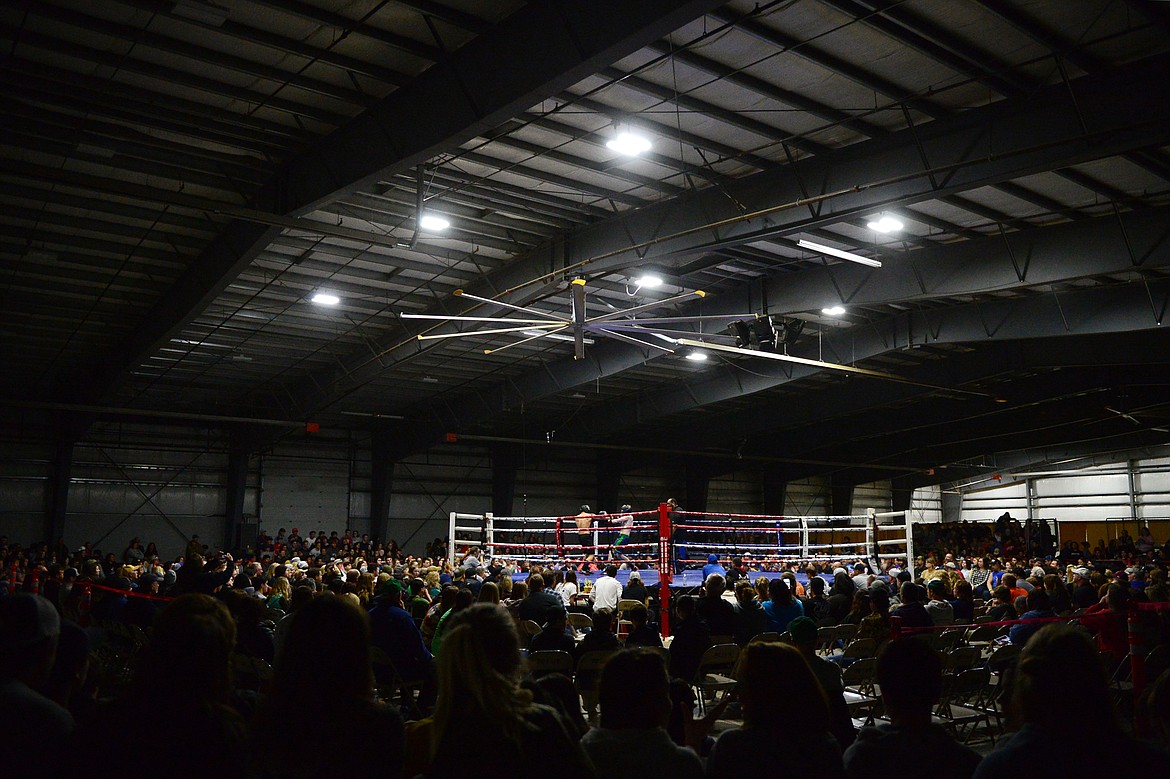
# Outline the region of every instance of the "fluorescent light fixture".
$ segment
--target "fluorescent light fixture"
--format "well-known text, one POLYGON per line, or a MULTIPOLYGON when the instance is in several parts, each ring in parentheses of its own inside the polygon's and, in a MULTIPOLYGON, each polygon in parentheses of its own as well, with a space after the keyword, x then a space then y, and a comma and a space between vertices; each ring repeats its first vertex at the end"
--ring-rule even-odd
POLYGON ((627 156, 636 156, 651 149, 652 144, 648 138, 628 131, 622 131, 617 136, 606 143, 607 148, 627 156))
POLYGON ((311 297, 311 302, 322 305, 333 306, 339 304, 340 298, 333 294, 318 292, 311 297))
POLYGON ((419 226, 423 229, 433 231, 441 231, 450 227, 450 222, 444 218, 429 214, 424 214, 419 221, 419 226))
POLYGON ((877 220, 868 222, 867 227, 872 230, 882 233, 887 233, 900 231, 904 228, 904 224, 896 218, 884 215, 877 220))
POLYGON ((797 245, 803 248, 826 255, 869 266, 879 268, 883 266, 880 261, 861 256, 856 254, 801 239, 797 241, 797 245))
POLYGON ((648 273, 632 280, 635 285, 639 288, 657 288, 663 284, 663 280, 659 275, 648 273))
MULTIPOLYGON (((521 334, 528 337, 542 337, 569 342, 574 342, 574 336, 561 333, 549 333, 537 330, 524 330, 521 334)), ((583 340, 585 344, 593 344, 594 340, 587 337, 583 340)))
POLYGON ((822 309, 822 314, 830 316, 840 316, 846 313, 846 308, 839 306, 834 306, 822 309))
POLYGON ((686 359, 697 362, 707 361, 708 357, 707 354, 701 351, 695 350, 685 355, 686 359))

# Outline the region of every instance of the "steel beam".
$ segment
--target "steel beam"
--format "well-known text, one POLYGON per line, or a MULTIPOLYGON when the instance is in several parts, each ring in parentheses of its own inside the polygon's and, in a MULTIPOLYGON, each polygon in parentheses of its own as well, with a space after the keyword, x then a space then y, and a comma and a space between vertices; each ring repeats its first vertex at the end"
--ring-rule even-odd
MULTIPOLYGON (((252 206, 281 215, 301 216, 351 192, 370 189, 379 182, 451 149, 533 106, 720 5, 719 0, 646 0, 633 5, 616 0, 584 4, 540 3, 526 6, 389 96, 283 167, 257 197, 252 206)), ((233 220, 201 254, 175 286, 155 306, 117 351, 84 370, 69 386, 86 386, 81 395, 92 402, 107 397, 144 358, 204 309, 278 234, 279 230, 233 220)))
MULTIPOLYGON (((1071 83, 1080 108, 1090 123, 1089 136, 1083 135, 1067 85, 1046 88, 1025 98, 1011 99, 858 144, 744 178, 723 188, 712 188, 629 212, 578 230, 569 243, 542 247, 469 287, 469 291, 490 298, 512 290, 506 299, 523 303, 548 290, 563 273, 605 274, 655 261, 673 266, 682 258, 773 237, 804 232, 886 208, 929 200, 963 190, 1112 155, 1125 150, 1170 142, 1170 126, 1152 119, 1144 101, 1134 102, 1128 96, 1139 92, 1170 103, 1169 56, 1163 56, 1071 83), (818 209, 811 214, 795 170, 805 182, 815 182, 818 209), (923 170, 920 142, 935 175, 923 170), (740 202, 753 218, 746 218, 734 202, 740 202), (564 269, 550 274, 549 267, 564 269)), ((414 338, 384 344, 376 359, 356 354, 345 363, 345 371, 317 377, 292 393, 304 408, 318 411, 394 363, 420 353, 414 338)), ((646 359, 639 351, 594 350, 581 367, 593 365, 592 379, 637 365, 646 359)), ((581 381, 570 377, 555 383, 572 387, 581 381)))

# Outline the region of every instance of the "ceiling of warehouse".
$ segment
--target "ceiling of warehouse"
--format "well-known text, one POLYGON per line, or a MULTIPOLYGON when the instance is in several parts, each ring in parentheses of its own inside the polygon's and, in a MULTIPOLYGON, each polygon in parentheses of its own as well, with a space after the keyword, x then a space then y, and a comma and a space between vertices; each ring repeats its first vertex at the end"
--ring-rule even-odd
MULTIPOLYGON (((1135 0, 833 0, 541 3, 470 0, 305 0, 32 0, 0 7, 5 102, 0 143, 0 316, 6 364, 0 379, 3 412, 31 424, 37 410, 135 411, 149 418, 233 418, 367 428, 376 419, 405 419, 421 443, 438 434, 707 452, 719 461, 789 462, 792 474, 829 472, 854 483, 893 477, 949 482, 1008 466, 1152 452, 1170 442, 1170 342, 1159 329, 1170 302, 1170 124, 1161 115, 1170 96, 1170 4, 1135 0), (509 332, 420 341, 417 336, 493 327, 401 318, 403 314, 505 315, 509 310, 456 295, 457 290, 565 317, 572 278, 584 278, 589 317, 703 290, 705 297, 670 304, 642 316, 767 314, 806 322, 789 354, 896 375, 897 381, 715 351, 703 361, 600 336, 574 361, 572 343, 509 332), (652 150, 629 158, 605 145, 623 128, 648 134, 652 150), (840 260, 798 246, 802 238, 882 262, 880 269, 840 260), (866 225, 883 214, 898 217, 905 229, 881 235, 866 225), (451 222, 443 232, 419 228, 420 210, 451 222), (647 270, 665 279, 655 290, 632 281, 647 270), (341 298, 332 308, 311 302, 318 291, 341 298)), ((671 325, 716 340, 723 324, 671 325)))

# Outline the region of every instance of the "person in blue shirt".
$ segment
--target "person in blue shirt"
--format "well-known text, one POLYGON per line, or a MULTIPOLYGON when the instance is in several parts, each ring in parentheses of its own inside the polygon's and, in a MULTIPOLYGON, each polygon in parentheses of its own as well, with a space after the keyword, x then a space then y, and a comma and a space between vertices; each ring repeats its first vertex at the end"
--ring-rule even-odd
POLYGON ((803 615, 803 605, 794 596, 783 579, 777 578, 769 581, 768 587, 770 599, 762 604, 767 617, 767 631, 781 633, 787 631, 789 623, 794 619, 803 615))
POLYGON ((709 554, 707 560, 707 564, 703 567, 702 572, 703 581, 706 581, 707 577, 714 573, 726 577, 727 570, 719 563, 718 555, 714 554, 709 554))

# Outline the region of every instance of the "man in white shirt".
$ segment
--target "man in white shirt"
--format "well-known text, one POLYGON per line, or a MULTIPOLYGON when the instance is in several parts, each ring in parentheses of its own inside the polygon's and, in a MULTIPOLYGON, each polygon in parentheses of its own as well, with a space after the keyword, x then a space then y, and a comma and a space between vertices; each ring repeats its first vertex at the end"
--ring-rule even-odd
POLYGON ((605 567, 604 575, 595 582, 592 592, 594 611, 605 608, 615 612, 623 589, 621 584, 616 580, 617 566, 610 564, 605 567))
POLYGON ((869 585, 869 574, 867 565, 861 561, 853 565, 853 572, 852 579, 857 589, 862 590, 867 589, 869 585))

